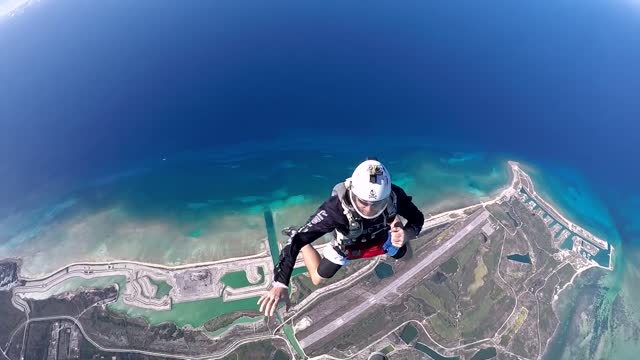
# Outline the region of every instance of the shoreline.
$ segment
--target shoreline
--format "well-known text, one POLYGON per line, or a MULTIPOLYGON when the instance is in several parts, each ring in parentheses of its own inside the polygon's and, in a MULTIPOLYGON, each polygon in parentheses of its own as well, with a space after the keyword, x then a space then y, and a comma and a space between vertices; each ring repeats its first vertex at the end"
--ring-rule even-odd
MULTIPOLYGON (((586 230, 565 218, 560 212, 547 202, 536 192, 531 179, 520 167, 518 162, 508 160, 506 165, 510 167, 510 181, 505 185, 492 192, 490 196, 480 198, 478 202, 464 207, 447 210, 429 216, 425 216, 425 222, 430 221, 447 216, 463 216, 465 211, 471 210, 478 207, 484 207, 498 202, 514 193, 519 183, 521 174, 525 175, 525 180, 529 181, 531 185, 533 197, 552 210, 554 214, 568 224, 572 230, 576 228, 576 233, 581 235, 584 233, 590 235, 601 243, 607 244, 610 251, 610 255, 609 268, 593 264, 604 269, 613 270, 613 260, 614 247, 607 242, 597 237, 586 230)), ((188 263, 177 265, 169 265, 157 263, 153 263, 131 260, 120 260, 116 259, 107 261, 78 261, 62 266, 51 272, 47 272, 33 275, 22 275, 20 269, 18 273, 19 280, 34 281, 44 280, 69 267, 75 265, 95 265, 124 264, 128 263, 133 264, 166 270, 181 270, 208 266, 227 263, 242 260, 247 260, 260 258, 268 255, 268 249, 261 252, 249 255, 204 262, 188 263)), ((10 261, 13 259, 20 264, 24 263, 21 257, 14 257, 12 258, 0 259, 0 261, 10 261)), ((257 242, 266 242, 269 240, 265 237, 257 240, 257 242)), ((429 214, 425 208, 421 208, 425 214, 429 214)))
MULTIPOLYGON (((196 269, 200 267, 205 267, 244 260, 260 259, 269 256, 269 252, 265 250, 259 253, 247 256, 230 258, 207 262, 203 262, 175 265, 169 265, 154 263, 150 263, 131 260, 92 261, 73 262, 45 275, 39 275, 39 277, 24 277, 19 275, 19 280, 34 281, 43 281, 59 273, 72 266, 84 266, 82 265, 93 266, 111 265, 122 264, 130 264, 172 271, 190 269, 196 269)), ((261 240, 266 242, 267 238, 261 239, 261 240)), ((19 257, 14 259, 22 261, 19 257)), ((6 261, 4 259, 0 261, 6 261)))
MULTIPOLYGON (((162 240, 166 251, 153 250, 153 245, 142 239, 129 242, 117 241, 112 243, 119 246, 112 249, 110 245, 103 250, 101 237, 105 236, 98 232, 91 232, 86 249, 80 251, 58 252, 58 256, 46 257, 50 242, 34 242, 33 246, 25 243, 24 247, 13 250, 9 246, 1 252, 4 256, 19 256, 24 260, 25 266, 21 267, 19 274, 26 279, 35 279, 45 277, 69 264, 78 263, 101 263, 130 261, 176 268, 200 263, 207 264, 226 261, 230 259, 251 257, 264 250, 263 241, 259 238, 266 237, 265 231, 248 231, 245 236, 242 230, 240 235, 247 240, 233 251, 223 250, 223 245, 219 249, 217 244, 224 244, 226 236, 222 233, 212 234, 200 248, 208 253, 208 256, 201 256, 205 252, 177 251, 168 251, 179 246, 180 241, 162 240), (142 253, 138 248, 147 250, 142 253)), ((472 207, 490 200, 508 184, 503 181, 514 177, 506 161, 501 161, 494 166, 500 174, 499 181, 493 182, 491 187, 481 186, 485 192, 479 195, 467 192, 464 188, 456 187, 457 191, 451 192, 447 190, 439 195, 430 190, 424 193, 424 199, 419 199, 418 207, 424 211, 426 218, 461 209, 472 207)), ((302 204, 302 207, 284 206, 282 219, 294 217, 296 223, 307 219, 297 215, 300 211, 311 213, 322 200, 322 196, 304 195, 311 203, 302 204)), ((62 249, 73 246, 73 238, 70 237, 61 243, 62 249)), ((420 195, 420 190, 430 185, 420 180, 421 185, 415 190, 420 195)), ((226 217, 223 212, 218 213, 212 209, 212 217, 226 217)), ((236 224, 243 226, 241 218, 236 224)), ((237 215, 243 217, 244 210, 237 215)), ((430 188, 437 190, 436 184, 430 188)))
MULTIPOLYGON (((545 200, 548 205, 564 216, 569 220, 567 214, 571 215, 577 223, 581 215, 575 213, 570 210, 571 206, 563 206, 555 201, 552 192, 554 191, 548 191, 546 187, 540 186, 542 194, 538 192, 538 196, 545 200)), ((534 165, 526 163, 521 167, 524 173, 528 175, 533 184, 537 182, 532 178, 531 174, 538 177, 543 178, 545 177, 544 173, 545 173, 544 169, 541 165, 537 167, 534 165)), ((599 226, 589 225, 591 229, 583 228, 588 232, 599 238, 607 238, 613 235, 606 233, 605 229, 599 227, 599 226)))

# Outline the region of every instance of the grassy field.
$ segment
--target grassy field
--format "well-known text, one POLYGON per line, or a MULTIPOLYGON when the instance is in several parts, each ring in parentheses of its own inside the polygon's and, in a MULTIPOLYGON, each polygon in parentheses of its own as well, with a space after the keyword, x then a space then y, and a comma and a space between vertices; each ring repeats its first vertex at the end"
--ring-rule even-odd
POLYGON ((464 339, 476 339, 486 327, 486 322, 490 321, 490 311, 494 302, 488 301, 482 301, 471 310, 464 313, 461 323, 461 328, 464 339))
POLYGON ((440 298, 436 296, 423 284, 420 284, 414 292, 415 295, 425 301, 430 305, 440 312, 446 312, 444 307, 440 298))
MULTIPOLYGON (((343 332, 341 336, 327 346, 342 351, 343 351, 356 344, 362 344, 362 342, 366 340, 376 331, 383 329, 389 325, 391 319, 385 316, 384 312, 376 312, 361 320, 352 326, 347 331, 343 332)), ((328 347, 324 349, 329 349, 328 347)))
POLYGON ((528 311, 525 307, 521 307, 514 322, 509 331, 509 334, 511 337, 515 335, 519 330, 526 320, 528 315, 528 311))
POLYGON ((458 331, 453 323, 449 320, 442 314, 438 314, 432 317, 428 320, 431 326, 436 333, 441 337, 447 339, 453 340, 459 337, 458 331))
POLYGON ((457 261, 461 266, 464 269, 467 265, 471 259, 476 253, 478 249, 482 242, 479 238, 474 238, 473 240, 458 253, 457 253, 455 257, 457 261))
POLYGON ((386 355, 394 351, 396 349, 392 346, 394 345, 389 344, 389 345, 382 349, 381 352, 386 355))
POLYGON ((474 270, 474 281, 468 288, 468 292, 470 296, 474 295, 479 288, 485 284, 484 279, 488 272, 487 268, 484 263, 481 256, 479 257, 477 266, 474 270))

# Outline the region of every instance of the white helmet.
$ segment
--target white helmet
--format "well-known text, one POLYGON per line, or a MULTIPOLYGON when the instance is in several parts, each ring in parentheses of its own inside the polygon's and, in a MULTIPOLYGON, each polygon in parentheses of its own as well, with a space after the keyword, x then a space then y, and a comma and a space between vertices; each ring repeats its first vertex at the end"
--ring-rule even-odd
POLYGON ((380 215, 386 208, 391 191, 391 178, 386 168, 379 161, 370 158, 357 166, 352 175, 347 181, 351 201, 355 210, 364 218, 371 219, 380 215))

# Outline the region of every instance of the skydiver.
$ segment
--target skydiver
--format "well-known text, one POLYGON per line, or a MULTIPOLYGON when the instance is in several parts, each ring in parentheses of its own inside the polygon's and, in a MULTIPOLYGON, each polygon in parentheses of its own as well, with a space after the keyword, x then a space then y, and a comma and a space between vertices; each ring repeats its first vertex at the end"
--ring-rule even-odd
POLYGON ((274 280, 271 287, 258 301, 260 312, 272 317, 279 302, 285 299, 287 311, 290 305, 288 286, 297 256, 301 253, 312 282, 316 285, 334 276, 338 270, 352 260, 368 258, 385 254, 396 259, 402 258, 407 252, 406 242, 418 236, 424 223, 424 215, 400 186, 392 184, 390 175, 384 165, 375 158, 369 158, 358 165, 350 177, 334 186, 330 197, 322 203, 306 224, 298 228, 291 227, 283 229, 283 233, 289 237, 289 243, 281 250, 279 261, 274 270, 274 280), (329 246, 324 248, 322 257, 310 244, 327 233, 332 233, 333 238, 329 246), (398 215, 407 220, 406 224, 402 224, 398 215))

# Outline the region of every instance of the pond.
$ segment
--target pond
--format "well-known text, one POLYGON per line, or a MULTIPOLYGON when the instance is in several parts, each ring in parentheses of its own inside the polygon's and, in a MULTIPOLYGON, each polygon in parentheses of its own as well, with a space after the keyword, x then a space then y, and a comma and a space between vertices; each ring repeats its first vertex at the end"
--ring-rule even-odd
POLYGON ((445 282, 447 280, 447 276, 443 273, 439 271, 435 273, 431 278, 432 281, 437 284, 441 284, 445 282))
POLYGON ((418 334, 418 333, 417 329, 413 326, 409 324, 407 324, 402 331, 400 335, 401 338, 404 342, 408 344, 415 339, 418 334))
MULTIPOLYGON (((221 279, 221 282, 228 286, 236 289, 253 285, 247 280, 246 272, 242 270, 243 271, 238 271, 226 273, 221 279)), ((260 273, 261 279, 257 284, 264 282, 264 271, 262 267, 258 267, 258 271, 259 275, 260 273)))
POLYGON ((531 260, 529 254, 530 253, 528 253, 523 255, 521 254, 512 254, 507 256, 507 259, 518 262, 531 264, 531 260))
POLYGON ((394 272, 393 271, 392 266, 386 263, 382 262, 383 263, 380 263, 376 266, 375 271, 376 274, 379 279, 383 279, 388 277, 393 276, 394 272))
POLYGON ((155 296, 155 298, 160 299, 165 296, 169 294, 172 288, 171 284, 170 286, 166 281, 151 279, 153 278, 149 278, 150 282, 158 287, 155 296))
POLYGON ((485 360, 490 359, 496 357, 497 353, 496 348, 492 347, 488 347, 490 348, 485 348, 480 350, 476 353, 475 353, 471 359, 472 360, 485 360))
POLYGON ((426 345, 422 343, 418 342, 415 346, 416 349, 426 354, 430 357, 435 360, 457 360, 460 358, 458 357, 446 357, 441 355, 430 348, 426 345))
POLYGON ((456 259, 452 257, 453 258, 450 258, 444 263, 440 266, 440 270, 445 273, 449 275, 455 274, 457 272, 459 265, 456 259))

